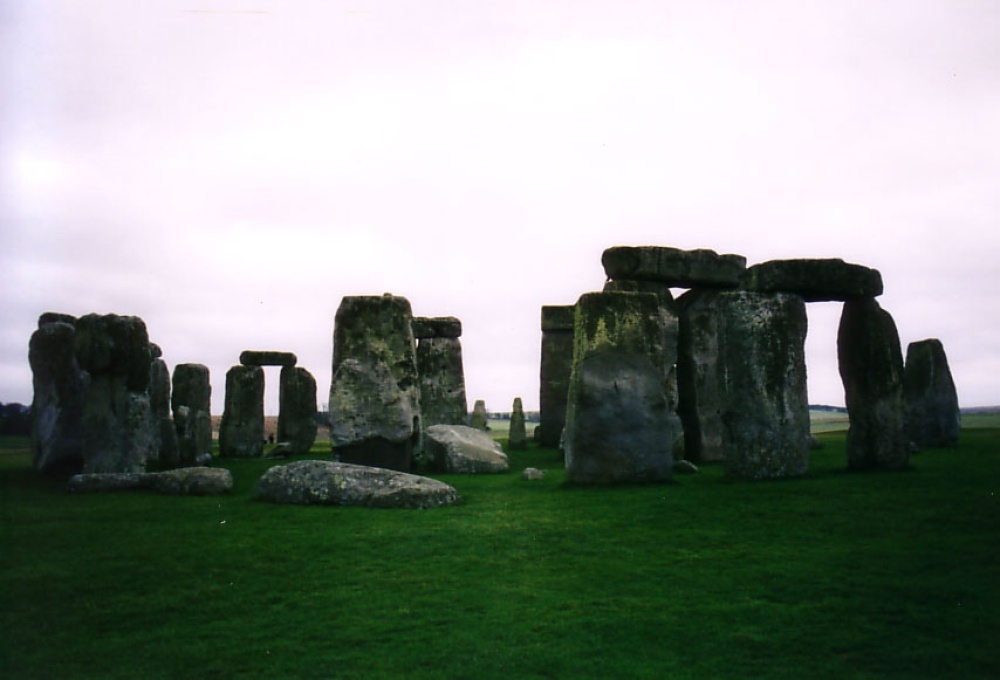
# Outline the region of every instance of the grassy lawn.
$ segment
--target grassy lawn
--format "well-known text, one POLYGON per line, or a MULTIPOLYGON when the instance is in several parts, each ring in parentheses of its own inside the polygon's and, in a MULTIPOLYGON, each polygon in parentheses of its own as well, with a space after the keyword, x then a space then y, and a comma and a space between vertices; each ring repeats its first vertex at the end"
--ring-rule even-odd
MULTIPOLYGON (((477 477, 439 476, 464 494, 462 506, 423 511, 278 506, 250 501, 249 492, 270 461, 223 461, 235 473, 236 493, 225 498, 179 498, 136 493, 70 496, 60 484, 32 474, 25 440, 0 441, 0 678, 609 678, 804 678, 1000 678, 1000 429, 966 429, 959 449, 923 451, 902 474, 846 473, 843 432, 820 434, 826 448, 814 452, 809 475, 799 480, 755 483, 726 481, 717 465, 667 485, 567 488, 557 452, 533 447, 513 454, 510 474, 477 477), (542 482, 522 482, 518 473, 528 465, 549 471, 542 482)), ((317 445, 313 457, 327 458, 326 445, 317 445)))

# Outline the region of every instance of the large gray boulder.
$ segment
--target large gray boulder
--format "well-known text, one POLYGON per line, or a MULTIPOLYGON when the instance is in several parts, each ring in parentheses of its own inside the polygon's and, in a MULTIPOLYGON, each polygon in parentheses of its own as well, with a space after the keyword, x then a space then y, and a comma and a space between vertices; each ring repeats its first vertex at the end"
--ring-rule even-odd
POLYGON ((437 424, 465 424, 468 418, 461 341, 461 322, 453 317, 442 317, 428 318, 418 317, 413 320, 412 329, 417 340, 416 357, 417 370, 420 378, 420 398, 422 421, 425 428, 437 424))
POLYGON ((722 405, 724 468, 726 476, 745 479, 764 479, 802 476, 808 469, 809 416, 804 349, 807 326, 805 304, 802 297, 777 293, 768 294, 740 291, 721 292, 716 300, 720 373, 722 381, 722 405))
POLYGON ((500 473, 507 471, 509 466, 508 459, 501 446, 483 431, 462 425, 433 425, 424 432, 424 457, 430 469, 441 472, 463 474, 500 473))
POLYGON ((419 448, 421 428, 420 389, 410 303, 405 298, 386 294, 382 296, 348 296, 343 298, 335 319, 332 379, 329 401, 331 420, 331 444, 334 455, 342 461, 406 471, 411 468, 414 450, 419 448))
POLYGON ((230 494, 233 487, 233 477, 229 470, 222 468, 198 467, 186 467, 161 472, 149 473, 107 473, 79 474, 71 477, 67 485, 69 491, 79 493, 108 492, 130 490, 150 490, 169 495, 193 495, 197 496, 230 494))
POLYGON ((694 462, 720 461, 724 459, 722 410, 723 406, 723 384, 719 361, 719 335, 716 301, 721 291, 717 289, 700 288, 688 291, 678 299, 679 333, 677 370, 679 398, 678 412, 683 424, 685 458, 694 462))
POLYGON ((943 345, 939 339, 927 339, 908 344, 904 369, 904 391, 906 406, 906 431, 910 439, 919 447, 950 447, 958 444, 961 417, 957 394, 943 345))
POLYGON ((75 352, 75 317, 54 313, 47 313, 40 316, 38 328, 31 336, 29 346, 29 361, 33 377, 32 434, 33 464, 37 472, 62 476, 83 470, 83 394, 86 375, 79 366, 75 352))
POLYGON ((681 431, 670 387, 676 355, 676 317, 671 316, 656 295, 647 293, 604 292, 584 294, 576 304, 574 364, 570 382, 564 441, 567 481, 578 483, 602 483, 669 480, 673 465, 672 444, 681 431))
POLYGON ((311 504, 372 507, 377 508, 409 508, 420 509, 449 506, 457 503, 462 499, 456 490, 443 482, 424 477, 387 469, 336 462, 305 460, 270 468, 257 483, 253 493, 255 499, 285 504, 311 504))
POLYGON ((290 352, 270 351, 246 350, 240 353, 240 364, 246 366, 279 366, 284 367, 295 366, 297 362, 297 358, 295 354, 290 352))
POLYGON ((800 295, 808 302, 823 301, 842 301, 880 296, 884 290, 880 271, 855 264, 847 263, 840 259, 790 259, 770 261, 755 265, 746 270, 741 285, 744 289, 760 292, 782 292, 800 295))
POLYGON ((291 454, 300 455, 308 452, 315 441, 317 433, 317 401, 316 380, 305 368, 294 366, 283 366, 280 375, 279 400, 279 412, 277 428, 277 437, 279 441, 288 443, 291 454))
POLYGON ((227 373, 224 412, 220 421, 219 440, 219 451, 221 457, 242 458, 252 458, 261 456, 263 452, 264 434, 264 376, 262 367, 241 365, 231 367, 227 373))
POLYGON ((635 247, 617 246, 604 250, 602 261, 607 277, 612 280, 641 281, 654 281, 673 287, 690 288, 703 286, 729 288, 736 287, 746 267, 746 257, 731 254, 721 255, 712 250, 702 249, 687 251, 669 247, 647 246, 635 247))
POLYGON ((527 448, 527 436, 525 422, 525 417, 521 397, 516 397, 513 403, 511 416, 509 426, 508 447, 512 450, 521 450, 527 448))
POLYGON ((180 464, 191 465, 201 456, 211 455, 213 441, 210 409, 211 399, 210 371, 206 365, 192 363, 175 365, 172 382, 171 406, 178 443, 180 464))
POLYGON ((541 307, 541 325, 542 335, 540 369, 540 423, 537 437, 542 446, 558 447, 565 423, 568 391, 573 362, 575 309, 574 305, 556 306, 541 307))
POLYGON ((882 309, 874 299, 862 299, 845 302, 838 332, 838 358, 850 423, 847 438, 848 466, 853 469, 880 469, 897 470, 907 467, 910 454, 910 441, 905 432, 905 404, 903 388, 904 367, 897 329, 891 315, 882 309))
POLYGON ((157 433, 157 449, 154 453, 154 457, 163 467, 176 467, 179 461, 179 446, 175 426, 171 416, 171 401, 170 397, 171 381, 169 370, 165 362, 160 356, 159 348, 155 345, 151 346, 153 358, 150 367, 150 385, 149 389, 151 413, 157 433))

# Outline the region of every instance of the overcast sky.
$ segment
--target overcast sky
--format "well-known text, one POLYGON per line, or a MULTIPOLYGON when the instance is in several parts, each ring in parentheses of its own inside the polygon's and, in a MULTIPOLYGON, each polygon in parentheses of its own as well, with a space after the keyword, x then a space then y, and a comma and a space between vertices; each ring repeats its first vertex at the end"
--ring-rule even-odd
MULTIPOLYGON (((32 401, 27 344, 42 311, 141 315, 168 363, 203 362, 211 369, 214 411, 221 412, 226 371, 244 349, 291 350, 316 377, 321 405, 329 393, 334 315, 343 295, 394 293, 409 298, 415 315, 460 317, 469 403, 484 398, 490 410, 508 411, 515 395, 537 409, 541 305, 569 303, 604 284, 600 253, 611 245, 662 245, 743 254, 752 263, 787 257, 836 257, 880 269, 886 285, 880 304, 894 316, 903 344, 934 336, 944 341, 963 406, 1000 404, 1000 5, 996 0, 676 1, 257 0, 31 1, 0 7, 0 401, 32 401)), ((807 355, 811 403, 844 404, 835 344, 839 304, 811 305, 807 355)), ((268 371, 267 411, 277 412, 277 370, 268 371)))

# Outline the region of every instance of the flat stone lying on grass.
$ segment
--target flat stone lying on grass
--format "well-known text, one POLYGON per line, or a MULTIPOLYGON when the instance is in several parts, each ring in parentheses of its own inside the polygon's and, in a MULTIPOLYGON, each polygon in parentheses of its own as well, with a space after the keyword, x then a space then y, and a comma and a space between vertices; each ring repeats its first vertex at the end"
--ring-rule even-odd
POLYGON ((454 488, 442 482, 425 477, 392 470, 337 462, 306 460, 270 468, 259 480, 252 495, 255 499, 284 504, 315 504, 326 505, 422 509, 454 505, 462 499, 454 488))
POLYGON ((155 473, 103 473, 81 474, 71 477, 66 488, 72 492, 105 492, 144 489, 170 495, 220 495, 232 493, 233 479, 230 471, 223 468, 195 467, 187 467, 155 473))
POLYGON ((448 473, 464 474, 503 473, 509 469, 508 459, 501 446, 483 431, 468 426, 440 424, 427 428, 424 433, 424 456, 432 470, 448 473))
POLYGON ((537 481, 545 479, 545 471, 537 468, 529 467, 523 470, 521 477, 523 480, 530 481, 537 481))

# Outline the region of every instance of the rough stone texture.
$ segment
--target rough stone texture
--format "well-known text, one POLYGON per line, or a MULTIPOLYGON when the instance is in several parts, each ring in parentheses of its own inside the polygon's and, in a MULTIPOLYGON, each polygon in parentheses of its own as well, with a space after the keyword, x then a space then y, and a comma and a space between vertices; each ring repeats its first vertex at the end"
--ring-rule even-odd
POLYGON ((32 434, 33 463, 37 472, 62 476, 83 470, 83 401, 85 374, 80 368, 75 355, 75 317, 47 312, 39 319, 39 327, 31 336, 29 346, 29 361, 33 375, 32 434))
POLYGON ((231 367, 227 373, 224 412, 220 423, 219 438, 219 451, 221 457, 244 458, 258 457, 263 454, 264 431, 264 373, 260 366, 241 366, 231 367))
POLYGON ((958 397, 943 345, 939 339, 929 339, 908 344, 904 370, 904 391, 906 407, 906 431, 910 439, 919 447, 948 447, 957 445, 959 437, 960 417, 958 397))
POLYGON ((524 450, 527 446, 527 438, 522 401, 520 397, 516 397, 513 403, 511 417, 509 426, 508 447, 512 450, 524 450))
POLYGON ((329 402, 331 418, 331 444, 334 455, 342 461, 406 471, 411 468, 413 451, 419 448, 421 428, 420 389, 410 303, 405 298, 386 294, 382 296, 349 296, 343 298, 335 319, 332 379, 329 402))
POLYGON ((910 453, 909 440, 905 432, 905 410, 903 386, 903 361, 897 329, 891 316, 873 298, 845 302, 838 332, 838 352, 839 368, 845 389, 846 404, 850 422, 847 437, 848 466, 853 469, 901 469, 907 467, 910 453))
POLYGON ((438 338, 459 338, 462 334, 462 328, 461 321, 455 317, 449 316, 447 317, 414 317, 411 325, 413 334, 415 339, 438 338))
POLYGON ((726 476, 747 479, 763 479, 802 476, 808 469, 809 414, 804 354, 807 320, 804 300, 799 296, 776 293, 768 294, 739 291, 720 293, 716 301, 719 338, 719 362, 722 381, 722 405, 724 468, 726 476))
POLYGON ((175 365, 173 377, 173 390, 171 396, 171 404, 178 441, 179 463, 188 465, 196 461, 200 455, 211 454, 212 448, 211 399, 210 373, 208 367, 202 364, 187 363, 175 365))
POLYGON ((486 408, 484 400, 476 400, 471 418, 471 427, 475 429, 485 431, 489 429, 488 424, 488 420, 486 408))
POLYGON ((537 468, 529 467, 522 470, 521 478, 526 481, 539 481, 544 479, 546 475, 545 471, 537 468))
POLYGON ((847 263, 840 259, 791 259, 768 261, 751 267, 746 271, 740 288, 760 292, 782 292, 800 295, 808 302, 825 301, 842 301, 880 296, 884 290, 880 271, 859 265, 847 263))
POLYGON ((720 461, 724 458, 722 409, 723 405, 722 384, 719 365, 719 344, 716 300, 721 292, 717 289, 693 289, 678 298, 679 324, 678 362, 677 367, 679 398, 678 412, 683 423, 685 458, 694 462, 720 461))
POLYGON ((635 247, 617 246, 604 250, 602 261, 607 277, 612 280, 635 281, 655 281, 673 287, 691 288, 701 286, 731 288, 737 286, 746 267, 746 257, 731 254, 721 255, 711 250, 701 249, 687 251, 669 247, 647 246, 635 247))
POLYGON ((245 350, 240 355, 240 364, 246 366, 277 366, 286 367, 295 366, 297 362, 297 358, 295 354, 290 352, 245 350))
POLYGON ((320 461, 299 461, 270 468, 258 482, 253 493, 255 499, 288 504, 312 504, 390 508, 409 508, 420 509, 449 506, 460 502, 461 498, 455 489, 442 482, 424 477, 386 469, 344 463, 320 461))
POLYGON ((144 322, 139 317, 89 314, 76 321, 75 350, 79 367, 90 375, 85 384, 83 402, 83 473, 126 472, 141 472, 157 449, 158 431, 152 417, 149 390, 151 356, 148 335, 144 322))
POLYGON ((541 346, 540 377, 540 424, 537 439, 544 447, 557 447, 565 424, 568 391, 573 362, 573 332, 575 313, 575 306, 542 306, 541 311, 542 341, 541 346))
MULTIPOLYGON (((171 415, 171 405, 170 396, 171 380, 168 367, 163 359, 155 358, 151 361, 150 370, 150 406, 157 433, 157 445, 154 458, 159 460, 160 464, 167 467, 175 467, 179 461, 179 447, 176 430, 171 415)), ((156 345, 151 344, 151 356, 157 354, 159 350, 156 345)))
POLYGON ((417 368, 420 378, 420 396, 422 420, 425 427, 438 424, 466 424, 468 420, 461 341, 458 337, 442 336, 431 336, 421 338, 418 343, 416 353, 417 368))
POLYGON ((193 495, 197 496, 230 494, 233 487, 233 477, 229 470, 221 468, 197 467, 187 467, 167 471, 152 473, 111 473, 79 474, 70 478, 67 487, 70 492, 107 492, 138 489, 151 490, 170 495, 193 495))
POLYGON ((669 284, 656 281, 628 280, 608 280, 604 285, 603 292, 642 292, 653 293, 661 297, 673 301, 673 293, 669 284))
POLYGON ((424 436, 424 455, 430 469, 446 473, 466 474, 499 473, 506 472, 509 466, 508 459, 501 446, 483 431, 462 425, 436 425, 426 429, 424 436))
POLYGON ((600 483, 669 480, 672 469, 672 443, 680 431, 680 421, 675 413, 670 388, 676 354, 676 321, 661 304, 658 296, 646 293, 590 293, 582 296, 576 305, 574 364, 570 383, 564 440, 567 481, 578 483, 600 483))
POLYGON ((286 366, 281 369, 279 393, 279 413, 277 427, 277 437, 280 442, 288 443, 293 454, 300 455, 308 452, 316 440, 317 428, 317 392, 315 378, 304 367, 286 366))

